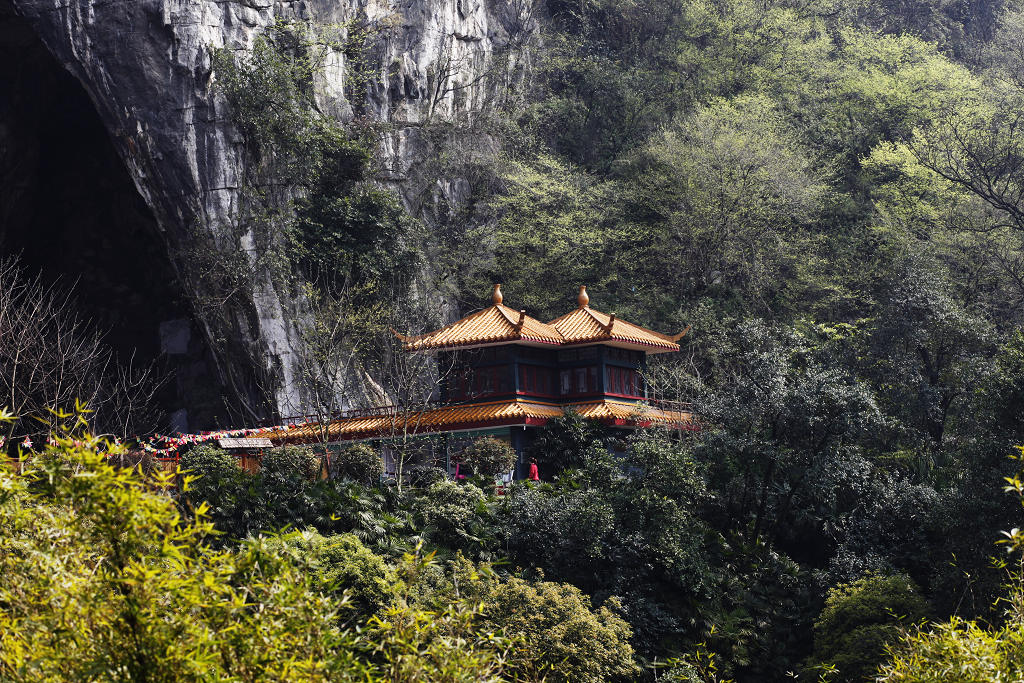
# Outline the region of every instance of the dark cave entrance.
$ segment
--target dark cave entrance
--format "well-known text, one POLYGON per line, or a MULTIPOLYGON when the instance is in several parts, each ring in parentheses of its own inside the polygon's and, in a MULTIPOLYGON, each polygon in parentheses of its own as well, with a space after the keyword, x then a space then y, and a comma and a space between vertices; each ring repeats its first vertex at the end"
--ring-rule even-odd
POLYGON ((25 21, 17 16, 7 0, 0 0, 0 256, 17 254, 29 273, 40 273, 44 279, 74 286, 74 296, 85 318, 93 320, 121 359, 144 365, 154 362, 170 377, 158 400, 171 429, 210 428, 223 404, 211 366, 211 358, 162 243, 153 214, 139 194, 82 86, 53 58, 25 21))

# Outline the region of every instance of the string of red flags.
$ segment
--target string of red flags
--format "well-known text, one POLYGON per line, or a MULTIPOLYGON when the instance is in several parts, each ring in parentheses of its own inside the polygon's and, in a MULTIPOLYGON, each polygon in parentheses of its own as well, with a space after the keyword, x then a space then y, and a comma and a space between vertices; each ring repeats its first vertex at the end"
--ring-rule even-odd
POLYGON ((140 446, 147 452, 157 457, 173 457, 183 446, 199 444, 219 439, 244 437, 249 436, 266 434, 271 432, 284 431, 304 426, 315 422, 315 420, 310 420, 306 422, 276 426, 245 428, 202 432, 193 434, 163 435, 158 434, 145 441, 140 441, 140 446))

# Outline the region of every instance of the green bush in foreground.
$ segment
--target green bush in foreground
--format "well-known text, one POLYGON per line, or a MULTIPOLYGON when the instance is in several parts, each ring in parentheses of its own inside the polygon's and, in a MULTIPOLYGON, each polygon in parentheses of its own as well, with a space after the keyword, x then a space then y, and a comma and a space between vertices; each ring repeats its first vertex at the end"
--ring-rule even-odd
POLYGON ((589 597, 572 585, 548 582, 532 584, 517 578, 512 578, 496 587, 489 597, 485 613, 489 622, 497 629, 520 640, 521 644, 512 663, 513 668, 527 678, 538 678, 553 682, 582 683, 635 680, 640 671, 633 658, 633 649, 629 643, 632 633, 627 622, 607 607, 592 609, 589 597))
POLYGON ((332 455, 332 477, 347 479, 371 486, 378 485, 384 474, 384 465, 380 454, 367 444, 357 443, 332 455))
POLYGON ((301 555, 304 561, 309 563, 313 571, 314 583, 318 590, 343 600, 353 611, 341 614, 344 621, 362 622, 392 603, 394 598, 394 589, 397 579, 394 571, 382 558, 371 551, 353 534, 341 534, 325 537, 315 531, 309 530, 281 538, 280 544, 283 552, 293 551, 301 555))
POLYGON ((885 665, 877 679, 881 683, 999 683, 1024 680, 1024 629, 1019 621, 1002 629, 995 630, 987 629, 974 622, 954 617, 950 621, 911 631, 894 650, 893 661, 885 665))
POLYGON ((486 537, 489 527, 489 516, 486 496, 482 490, 473 484, 459 484, 450 480, 442 480, 430 486, 417 500, 417 507, 425 535, 439 544, 472 552, 480 550, 486 543, 486 537))
MULTIPOLYGON (((297 535, 250 538, 229 549, 216 549, 206 542, 216 532, 206 516, 206 505, 197 505, 193 521, 182 518, 169 495, 176 475, 160 472, 147 479, 135 469, 116 468, 106 456, 117 448, 107 441, 65 430, 52 447, 25 460, 23 475, 0 463, 0 680, 25 681, 398 681, 499 681, 508 642, 491 634, 476 632, 473 618, 480 606, 460 599, 438 614, 399 602, 362 630, 341 628, 338 616, 343 600, 321 590, 323 584, 380 566, 348 539, 326 540, 318 553, 295 552, 292 545, 310 540, 297 535)), ((373 598, 379 589, 370 570, 356 582, 356 595, 373 598)), ((193 476, 181 475, 186 489, 193 476)))
POLYGON ((508 443, 492 437, 483 437, 475 440, 460 454, 459 458, 461 462, 472 470, 474 474, 488 478, 493 478, 506 473, 510 471, 515 463, 516 457, 515 452, 508 443))
MULTIPOLYGON (((1008 594, 1001 602, 1006 605, 1006 624, 1000 628, 988 628, 977 622, 954 617, 948 621, 906 631, 899 642, 889 647, 890 661, 883 665, 875 679, 879 683, 999 683, 1024 680, 1024 560, 1018 559, 1019 564, 1011 570, 1012 583, 1008 588, 1008 594)), ((1024 530, 1016 528, 1004 533, 1005 538, 1001 543, 1007 545, 1011 552, 1020 553, 1024 550, 1024 530)), ((1006 492, 1015 494, 1024 506, 1024 472, 1006 479, 1006 492)), ((1024 447, 1018 446, 1019 457, 1024 457, 1024 447)))
POLYGON ((336 609, 333 602, 313 589, 309 567, 298 558, 283 555, 264 539, 252 539, 231 550, 215 550, 203 541, 215 532, 199 506, 195 521, 184 521, 165 492, 172 486, 172 475, 159 472, 146 481, 135 470, 115 468, 106 461, 113 444, 92 437, 64 435, 52 447, 26 461, 24 477, 0 467, 0 679, 30 681, 58 680, 165 681, 349 680, 363 677, 368 667, 355 658, 354 636, 334 626, 336 609))
POLYGON ((617 614, 618 600, 612 599, 595 609, 590 598, 572 585, 545 581, 531 582, 515 577, 502 580, 487 563, 475 564, 457 552, 451 560, 426 562, 415 574, 403 572, 408 602, 422 610, 445 613, 450 605, 464 603, 480 606, 473 617, 477 634, 502 634, 511 646, 503 661, 507 680, 588 683, 600 681, 636 680, 640 673, 630 641, 632 633, 628 623, 617 614))
POLYGON ((885 655, 886 646, 900 637, 902 623, 909 626, 925 618, 930 610, 928 605, 909 578, 902 575, 889 576, 869 576, 849 584, 841 584, 830 591, 826 599, 826 604, 814 627, 815 648, 813 657, 819 664, 836 669, 836 676, 829 680, 856 682, 867 680, 876 670, 885 655))

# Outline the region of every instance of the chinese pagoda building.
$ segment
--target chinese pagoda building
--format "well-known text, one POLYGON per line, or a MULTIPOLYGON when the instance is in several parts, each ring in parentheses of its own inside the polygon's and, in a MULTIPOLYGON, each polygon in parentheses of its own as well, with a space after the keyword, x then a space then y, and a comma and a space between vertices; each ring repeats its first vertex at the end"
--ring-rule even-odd
POLYGON ((395 437, 396 430, 416 434, 461 434, 465 437, 488 435, 507 440, 520 456, 538 428, 571 410, 619 429, 655 426, 677 429, 692 429, 692 415, 683 404, 668 406, 649 400, 644 377, 648 356, 679 351, 678 341, 689 329, 673 336, 655 332, 591 308, 585 287, 580 287, 576 310, 546 323, 504 305, 500 285, 493 286, 492 305, 434 331, 416 336, 398 335, 408 353, 435 353, 442 372, 438 404, 420 409, 364 411, 323 424, 294 426, 269 434, 274 443, 337 442, 395 437))

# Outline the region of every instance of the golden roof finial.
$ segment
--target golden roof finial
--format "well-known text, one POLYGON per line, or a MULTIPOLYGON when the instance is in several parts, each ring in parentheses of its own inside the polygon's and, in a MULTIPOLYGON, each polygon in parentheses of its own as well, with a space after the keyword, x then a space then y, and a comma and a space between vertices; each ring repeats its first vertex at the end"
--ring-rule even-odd
POLYGON ((494 284, 492 292, 492 298, 493 304, 498 305, 503 302, 503 295, 500 288, 502 286, 499 284, 494 284))
POLYGON ((577 298, 578 304, 580 309, 588 307, 589 302, 589 297, 586 291, 586 285, 581 285, 579 289, 579 293, 577 298))

